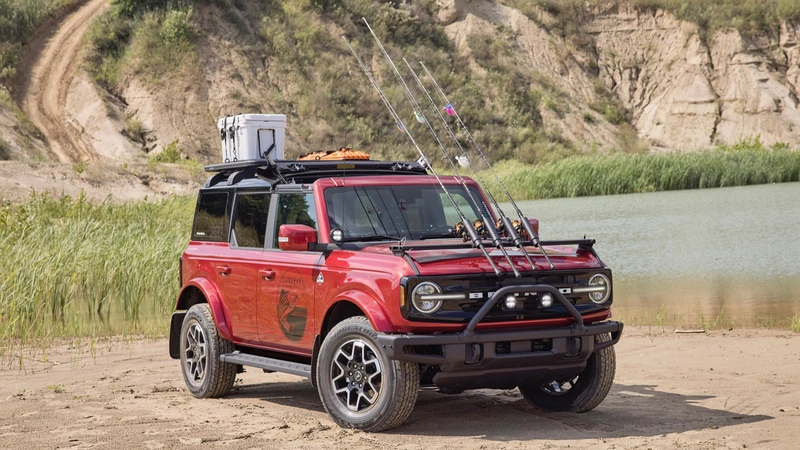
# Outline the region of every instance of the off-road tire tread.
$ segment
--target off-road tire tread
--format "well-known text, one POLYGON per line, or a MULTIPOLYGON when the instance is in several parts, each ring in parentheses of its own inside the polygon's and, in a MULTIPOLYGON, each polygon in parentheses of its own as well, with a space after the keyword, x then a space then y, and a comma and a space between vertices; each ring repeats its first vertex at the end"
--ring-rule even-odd
MULTIPOLYGON (((233 352, 235 348, 233 344, 220 336, 214 322, 210 307, 207 303, 202 303, 192 306, 188 312, 187 316, 194 310, 200 317, 201 324, 205 329, 208 341, 213 344, 210 347, 217 350, 207 355, 207 365, 206 370, 212 378, 209 381, 209 387, 199 395, 192 394, 199 398, 218 398, 223 397, 230 393, 234 385, 237 372, 237 364, 225 363, 220 360, 220 355, 233 352)), ((181 333, 185 332, 182 327, 181 333)))
POLYGON ((397 402, 401 406, 394 411, 394 417, 388 423, 386 427, 376 431, 381 431, 395 428, 405 423, 415 407, 419 391, 419 368, 417 364, 410 362, 396 361, 393 363, 403 365, 402 370, 396 372, 397 381, 401 394, 397 402))
MULTIPOLYGON (((548 413, 556 411, 569 411, 577 413, 587 412, 595 408, 601 404, 608 394, 613 384, 616 368, 616 357, 614 347, 611 346, 595 352, 597 379, 569 405, 563 405, 563 408, 549 408, 539 403, 524 392, 522 386, 520 389, 530 405, 533 409, 539 412, 548 413)), ((600 334, 595 336, 595 342, 600 343, 612 341, 610 334, 600 334)))
MULTIPOLYGON (((395 428, 403 424, 411 414, 415 406, 419 390, 419 369, 417 363, 389 360, 394 366, 394 373, 397 395, 390 405, 388 413, 384 416, 356 428, 368 432, 378 432, 395 428)), ((340 330, 352 325, 360 327, 362 332, 369 334, 373 339, 376 349, 381 351, 377 343, 377 334, 367 318, 363 316, 354 316, 341 321, 330 330, 328 337, 336 335, 340 330)), ((351 423, 336 416, 323 401, 323 405, 333 421, 343 428, 355 428, 351 423)), ((327 368, 321 367, 317 369, 317 385, 322 398, 321 383, 326 381, 320 378, 329 372, 327 368)), ((320 357, 327 349, 326 341, 323 342, 320 348, 320 357)))
MULTIPOLYGON (((574 407, 573 411, 580 413, 589 411, 600 405, 609 393, 614 381, 616 368, 616 357, 614 347, 612 346, 596 351, 598 355, 597 362, 597 369, 599 373, 599 379, 591 390, 591 395, 581 401, 580 404, 574 407)), ((595 342, 600 343, 611 341, 611 336, 607 334, 596 335, 595 342)))

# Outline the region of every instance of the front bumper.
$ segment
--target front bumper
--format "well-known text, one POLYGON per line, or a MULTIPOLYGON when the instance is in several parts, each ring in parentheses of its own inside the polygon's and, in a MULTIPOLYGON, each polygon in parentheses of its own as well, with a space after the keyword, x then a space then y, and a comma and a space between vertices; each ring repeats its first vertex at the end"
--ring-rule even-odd
POLYGON ((414 334, 380 334, 377 340, 390 359, 438 366, 438 371, 433 378, 434 385, 455 391, 478 388, 493 388, 510 389, 524 382, 542 382, 574 376, 583 371, 589 358, 593 352, 612 346, 620 340, 623 323, 611 321, 585 325, 580 314, 556 288, 545 285, 502 287, 475 315, 464 331, 459 333, 418 335, 414 334), (550 293, 563 304, 575 320, 573 325, 568 326, 507 331, 475 332, 475 327, 494 305, 498 299, 510 293, 535 291, 550 293), (596 341, 597 335, 611 335, 611 340, 596 341), (497 352, 498 348, 503 349, 502 353, 497 352))

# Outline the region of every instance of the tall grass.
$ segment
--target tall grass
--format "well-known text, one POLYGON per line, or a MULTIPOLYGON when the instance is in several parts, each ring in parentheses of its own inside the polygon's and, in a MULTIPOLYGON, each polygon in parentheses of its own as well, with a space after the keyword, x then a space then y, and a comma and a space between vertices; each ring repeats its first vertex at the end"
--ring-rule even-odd
POLYGON ((0 343, 27 343, 59 337, 99 336, 127 333, 164 334, 168 322, 165 318, 173 307, 178 287, 178 257, 188 241, 194 200, 188 197, 177 197, 157 202, 147 201, 119 204, 91 204, 83 198, 55 197, 32 194, 28 202, 20 205, 3 204, 0 208, 0 314, 0 343))
MULTIPOLYGON (((506 161, 494 167, 515 199, 526 199, 606 195, 703 188, 735 186, 800 181, 800 151, 780 148, 771 150, 750 149, 746 150, 717 149, 703 152, 650 154, 621 154, 574 156, 555 162, 535 166, 506 161)), ((484 175, 487 186, 493 193, 502 194, 500 187, 490 176, 484 175)))

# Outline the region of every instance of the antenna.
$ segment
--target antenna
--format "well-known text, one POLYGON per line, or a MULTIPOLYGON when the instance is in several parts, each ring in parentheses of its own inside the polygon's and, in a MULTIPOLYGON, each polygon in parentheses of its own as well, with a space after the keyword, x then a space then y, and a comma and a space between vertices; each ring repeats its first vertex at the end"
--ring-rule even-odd
MULTIPOLYGON (((458 114, 455 108, 451 107, 447 112, 452 111, 452 115, 455 116, 461 128, 467 135, 473 147, 490 170, 504 191, 506 195, 519 217, 520 224, 528 234, 534 246, 539 247, 543 255, 549 264, 551 269, 555 268, 544 249, 540 244, 539 237, 528 220, 523 214, 510 194, 505 185, 495 171, 478 144, 458 114)), ((520 237, 513 235, 517 234, 514 225, 507 216, 502 220, 505 231, 514 241, 515 245, 519 246, 522 241, 520 237)), ((423 62, 420 61, 420 64, 432 82, 439 94, 448 106, 452 105, 441 88, 423 62)))
MULTIPOLYGON (((465 168, 469 166, 481 185, 486 185, 476 168, 472 165, 466 152, 458 140, 444 117, 427 90, 408 61, 404 58, 403 60, 420 88, 424 93, 429 102, 430 107, 436 112, 445 129, 458 148, 462 152, 456 158, 461 166, 465 168)), ((509 235, 514 243, 523 254, 534 271, 536 267, 525 248, 524 244, 512 226, 508 228, 512 231, 509 235)), ((511 223, 490 191, 486 189, 486 192, 501 217, 496 226, 501 230, 507 227, 503 226, 506 222, 511 223)), ((500 240, 499 234, 491 222, 488 228, 488 230, 496 246, 500 240)))
MULTIPOLYGON (((412 145, 418 152, 424 161, 429 161, 425 154, 418 145, 405 125, 361 59, 344 36, 341 36, 355 57, 362 70, 378 93, 381 99, 389 111, 391 116, 395 121, 399 129, 402 130, 412 145)), ((472 243, 473 247, 479 248, 497 276, 502 273, 492 259, 485 248, 479 235, 470 222, 466 218, 433 168, 428 164, 429 169, 439 184, 448 199, 458 214, 472 243)))

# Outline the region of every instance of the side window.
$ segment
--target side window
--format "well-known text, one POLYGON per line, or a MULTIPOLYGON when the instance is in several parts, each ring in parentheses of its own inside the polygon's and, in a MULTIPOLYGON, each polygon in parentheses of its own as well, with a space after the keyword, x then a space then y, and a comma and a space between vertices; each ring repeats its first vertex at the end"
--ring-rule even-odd
POLYGON ((227 241, 228 235, 228 220, 226 212, 228 197, 228 192, 206 192, 199 194, 197 206, 193 224, 192 239, 200 241, 227 241))
MULTIPOLYGON (((451 192, 451 196, 460 209, 469 220, 474 221, 477 217, 473 203, 467 199, 463 191, 459 192, 451 192)), ((440 193, 440 199, 448 225, 452 226, 461 221, 457 211, 444 193, 440 193)))
POLYGON ((278 249, 278 244, 277 240, 279 227, 286 224, 301 224, 306 225, 312 228, 317 228, 317 219, 313 194, 280 194, 277 204, 275 231, 275 236, 273 242, 273 247, 278 249))
POLYGON ((270 193, 239 193, 236 197, 236 203, 234 211, 234 230, 235 244, 239 247, 260 248, 264 248, 270 197, 270 193))
MULTIPOLYGON (((480 214, 484 214, 488 217, 491 217, 487 206, 483 201, 478 190, 473 186, 469 186, 471 197, 462 189, 455 189, 449 190, 453 199, 468 220, 473 221, 478 218, 480 214), (473 198, 480 203, 480 212, 476 209, 476 205, 472 201, 473 198)), ((460 221, 458 214, 450 201, 443 192, 440 192, 440 198, 447 221, 449 225, 453 225, 460 221)))

